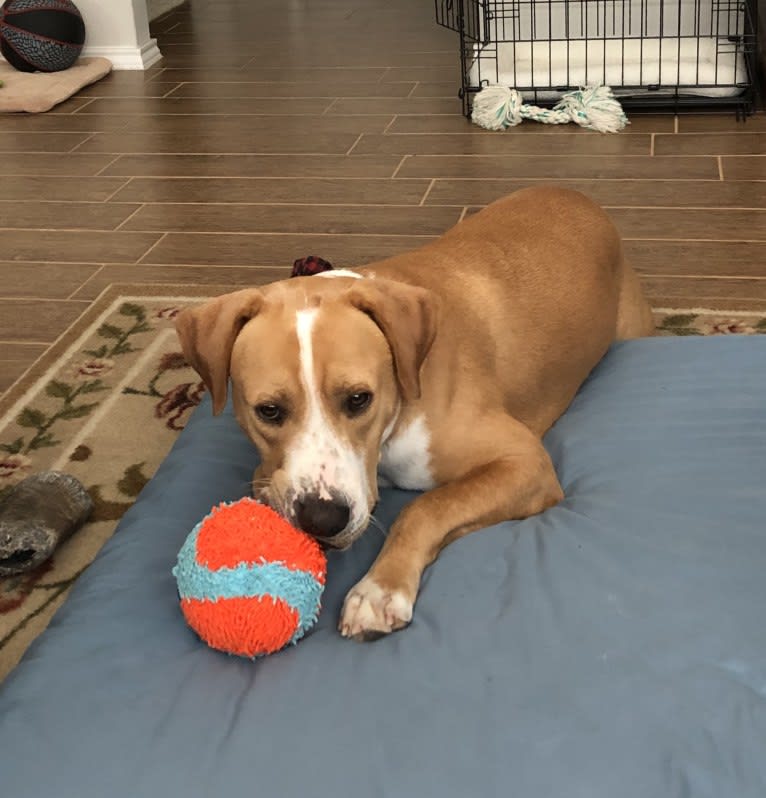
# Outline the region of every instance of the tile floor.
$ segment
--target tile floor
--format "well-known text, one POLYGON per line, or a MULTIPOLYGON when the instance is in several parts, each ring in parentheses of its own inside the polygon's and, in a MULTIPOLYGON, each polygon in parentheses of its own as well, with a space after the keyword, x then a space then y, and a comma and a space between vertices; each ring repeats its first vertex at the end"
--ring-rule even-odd
POLYGON ((463 214, 531 182, 553 181, 584 190, 606 206, 625 237, 628 254, 642 275, 652 300, 660 305, 763 308, 766 303, 766 118, 760 115, 738 124, 733 115, 635 116, 625 134, 603 136, 574 128, 527 124, 501 135, 479 130, 459 115, 457 35, 436 26, 431 0, 195 0, 153 24, 165 59, 146 73, 117 72, 45 116, 0 116, 0 391, 7 389, 110 284, 124 282, 239 286, 283 275, 295 258, 314 252, 340 265, 357 264, 411 248, 454 224, 463 214))

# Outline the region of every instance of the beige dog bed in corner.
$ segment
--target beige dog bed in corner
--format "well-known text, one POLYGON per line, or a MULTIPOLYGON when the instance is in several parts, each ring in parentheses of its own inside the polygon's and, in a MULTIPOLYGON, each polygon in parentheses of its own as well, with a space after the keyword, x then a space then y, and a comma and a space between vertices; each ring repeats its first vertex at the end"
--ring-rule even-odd
POLYGON ((112 63, 103 57, 80 58, 75 65, 66 70, 52 73, 27 73, 16 70, 4 61, 0 61, 0 81, 3 85, 0 89, 0 112, 22 112, 37 113, 47 111, 70 97, 86 86, 102 78, 112 70, 112 63))

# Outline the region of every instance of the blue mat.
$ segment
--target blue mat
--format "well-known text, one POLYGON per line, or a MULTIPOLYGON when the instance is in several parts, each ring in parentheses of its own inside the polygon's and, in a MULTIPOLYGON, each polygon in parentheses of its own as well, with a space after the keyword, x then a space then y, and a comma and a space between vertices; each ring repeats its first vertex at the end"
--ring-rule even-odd
MULTIPOLYGON (((52 623, 0 690, 0 792, 9 798, 129 798, 255 796, 266 798, 387 798, 528 796, 532 798, 763 798, 766 794, 766 337, 655 339, 615 345, 546 440, 568 498, 559 506, 529 520, 499 525, 453 544, 427 574, 410 629, 365 646, 340 639, 334 628, 345 592, 366 570, 383 540, 374 528, 349 552, 331 555, 323 613, 315 630, 296 647, 254 664, 205 649, 183 623, 170 570, 186 534, 214 503, 243 496, 257 456, 229 414, 213 420, 208 403, 198 410, 172 452, 52 623)), ((413 494, 385 490, 377 515, 387 525, 413 494)))

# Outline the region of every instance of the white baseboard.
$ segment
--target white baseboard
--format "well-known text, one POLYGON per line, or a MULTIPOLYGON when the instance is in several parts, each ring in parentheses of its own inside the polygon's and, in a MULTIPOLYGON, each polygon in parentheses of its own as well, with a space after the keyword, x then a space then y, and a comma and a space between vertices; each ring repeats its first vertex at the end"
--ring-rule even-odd
POLYGON ((82 56, 103 57, 111 61, 115 70, 146 70, 161 59, 162 55, 157 45, 156 39, 150 39, 143 47, 121 46, 86 46, 82 52, 82 56))

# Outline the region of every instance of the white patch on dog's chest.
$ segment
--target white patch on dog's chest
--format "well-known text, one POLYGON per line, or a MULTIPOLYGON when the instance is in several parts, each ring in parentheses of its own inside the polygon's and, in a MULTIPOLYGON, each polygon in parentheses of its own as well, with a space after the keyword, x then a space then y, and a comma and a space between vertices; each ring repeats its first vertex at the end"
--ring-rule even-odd
POLYGON ((378 472, 382 477, 400 488, 414 490, 429 490, 435 486, 431 470, 431 461, 429 449, 430 435, 424 418, 420 416, 410 423, 407 427, 390 438, 381 448, 381 456, 378 467, 378 472))

